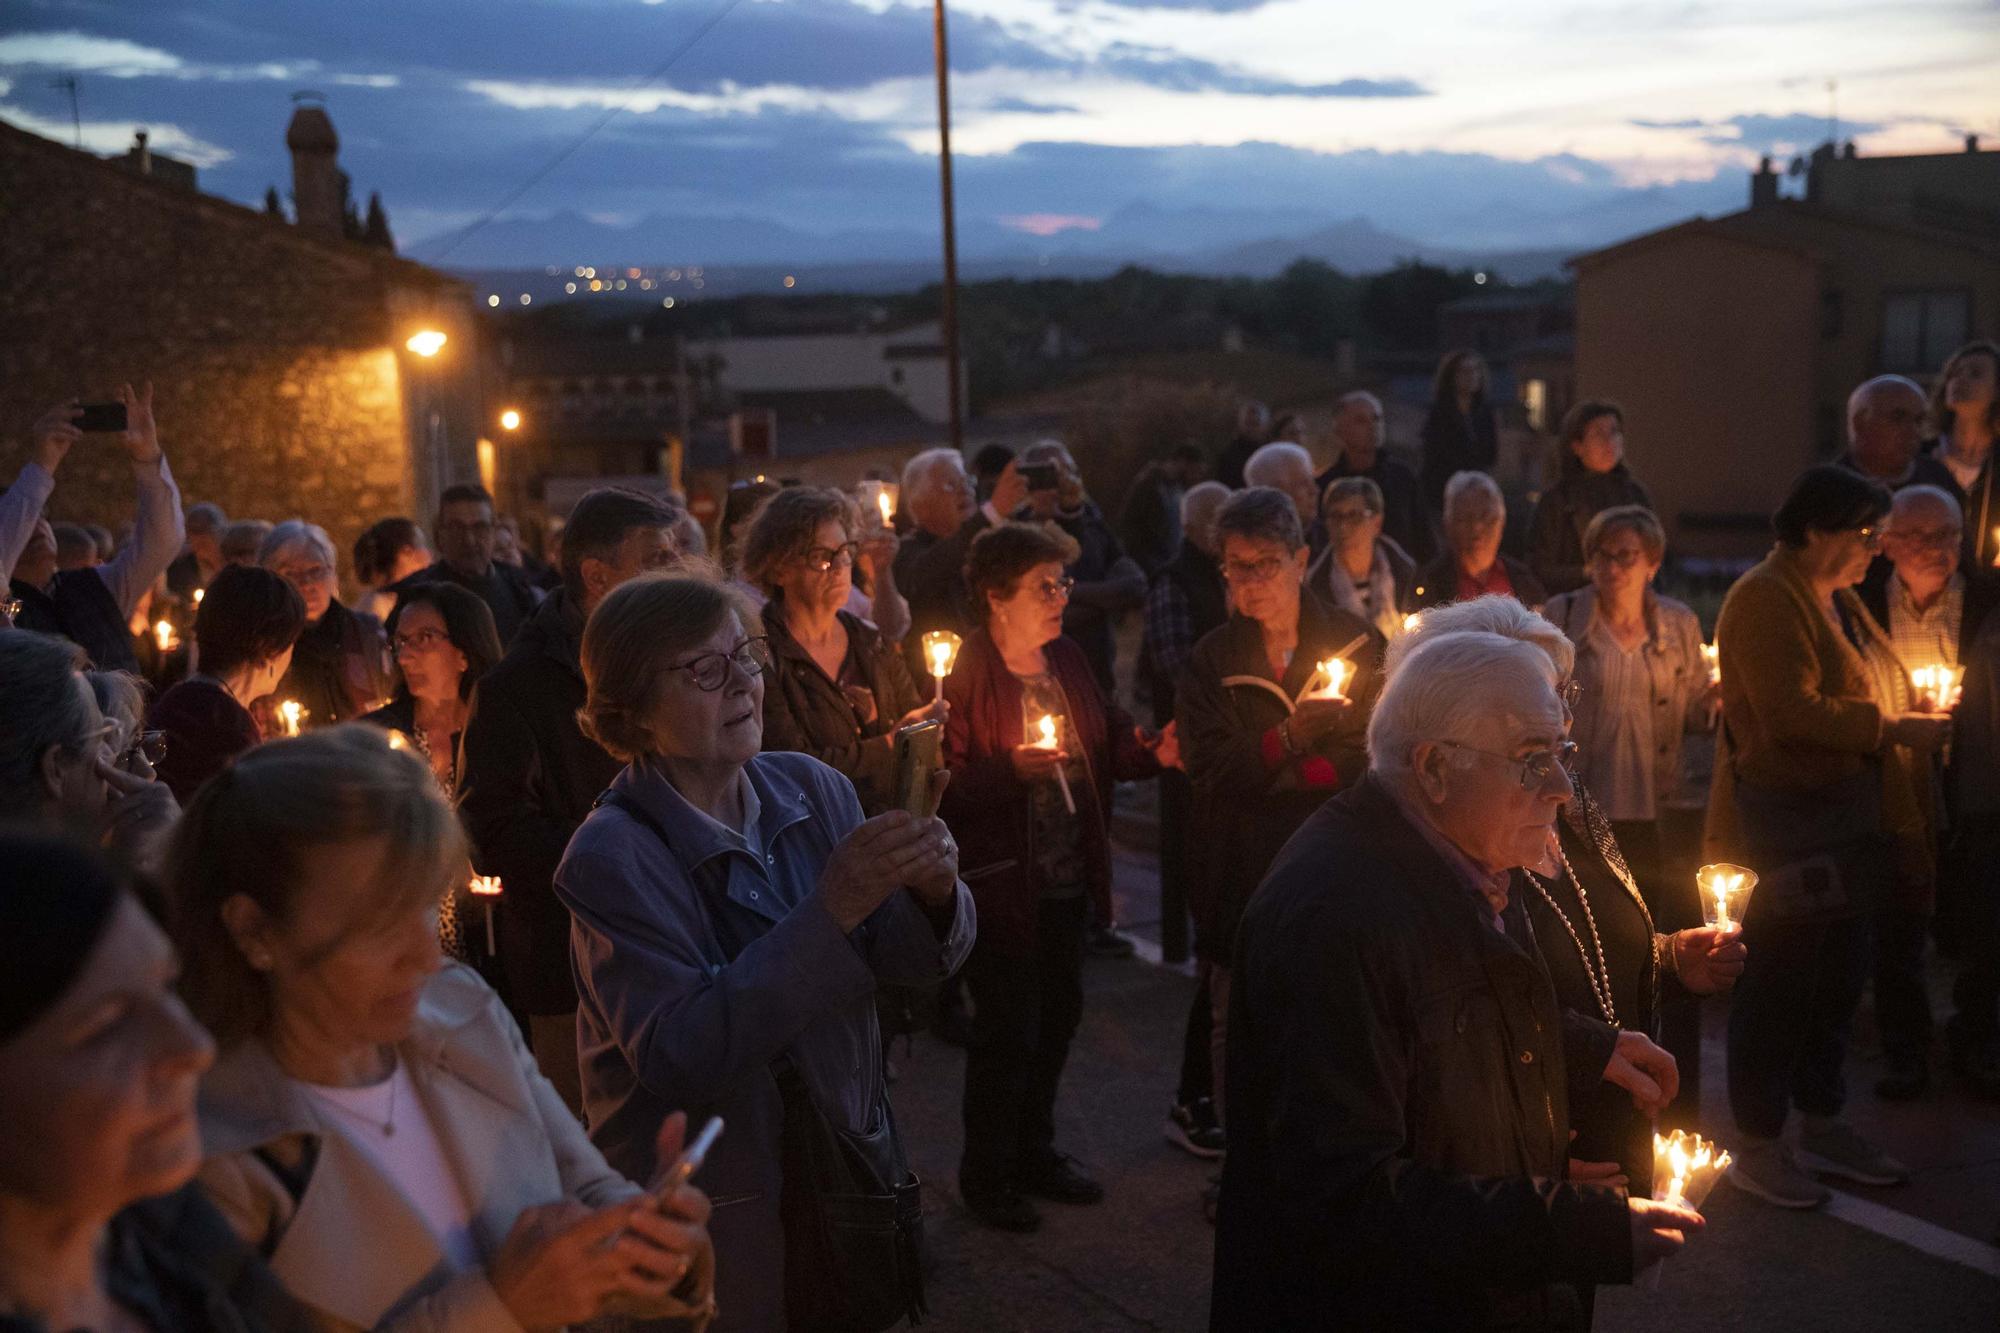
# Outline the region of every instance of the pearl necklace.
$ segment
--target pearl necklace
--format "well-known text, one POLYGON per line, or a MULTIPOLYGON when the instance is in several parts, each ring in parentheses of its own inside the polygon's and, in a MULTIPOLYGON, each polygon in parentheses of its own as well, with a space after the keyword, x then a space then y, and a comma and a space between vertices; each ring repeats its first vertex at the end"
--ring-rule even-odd
POLYGON ((1523 871, 1564 926, 1576 947, 1600 1010, 1607 1022, 1617 1028, 1618 1023, 1607 961, 1585 890, 1562 849, 1557 846, 1558 856, 1580 903, 1591 938, 1592 951, 1585 949, 1581 937, 1568 916, 1552 896, 1547 885, 1532 871, 1523 871), (1592 950, 1596 961, 1593 966, 1592 950))

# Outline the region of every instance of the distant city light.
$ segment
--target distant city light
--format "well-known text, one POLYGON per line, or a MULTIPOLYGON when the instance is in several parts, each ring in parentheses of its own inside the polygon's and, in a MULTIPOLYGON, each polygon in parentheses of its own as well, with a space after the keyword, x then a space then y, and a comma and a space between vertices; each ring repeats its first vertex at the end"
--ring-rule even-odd
POLYGON ((415 333, 406 342, 407 349, 417 355, 427 358, 435 356, 448 341, 447 335, 442 331, 427 329, 415 333))
POLYGON ((1482 285, 1486 284, 1488 280, 1488 275, 1483 272, 1476 272, 1473 276, 1473 280, 1475 284, 1482 285))
POLYGON ((641 270, 635 266, 627 269, 626 276, 630 279, 637 279, 641 277, 641 270))
POLYGON ((677 268, 669 270, 668 275, 669 280, 675 281, 679 281, 682 275, 681 271, 677 268))
POLYGON ((568 294, 575 294, 577 290, 577 284, 573 281, 565 283, 565 292, 568 294))
POLYGON ((592 267, 587 266, 583 271, 583 276, 594 278, 596 277, 596 270, 592 267))
POLYGON ((487 304, 491 307, 497 307, 500 303, 500 297, 496 294, 490 294, 487 299, 487 304))
POLYGON ((787 288, 793 288, 796 284, 796 278, 791 275, 787 275, 783 280, 783 286, 787 288))
POLYGON ((602 284, 601 280, 592 279, 590 283, 590 291, 595 292, 602 290, 602 284))
POLYGON ((641 289, 651 291, 654 285, 653 281, 649 278, 641 280, 641 289))
POLYGON ((672 296, 668 296, 663 299, 662 304, 663 308, 671 309, 675 307, 676 303, 676 299, 672 296))
POLYGON ((576 266, 573 271, 573 277, 582 278, 587 276, 584 266, 576 266))
POLYGON ((625 279, 618 279, 615 284, 616 290, 625 290, 627 286, 627 283, 625 279))
POLYGON ((510 431, 516 430, 520 427, 522 419, 520 412, 511 408, 503 411, 499 419, 503 429, 510 431))
POLYGON ((531 304, 532 300, 532 296, 528 293, 520 293, 519 301, 521 305, 526 306, 531 304))

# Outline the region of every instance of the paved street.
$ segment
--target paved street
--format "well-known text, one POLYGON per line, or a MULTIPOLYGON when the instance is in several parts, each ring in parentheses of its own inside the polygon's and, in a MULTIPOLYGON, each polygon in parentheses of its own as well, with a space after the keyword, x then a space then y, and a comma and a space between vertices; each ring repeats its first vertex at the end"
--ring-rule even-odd
MULTIPOLYGON (((1110 1191, 1106 1204, 1085 1210, 1046 1205, 1042 1232, 1023 1238, 979 1229, 959 1207, 955 1189, 962 1062, 959 1051, 924 1036, 897 1054, 896 1109, 924 1180, 936 1267, 931 1287, 936 1333, 1049 1333, 1056 1330, 1193 1330, 1205 1327, 1212 1237, 1198 1204, 1209 1167, 1166 1143, 1160 1129, 1177 1068, 1182 1026, 1193 982, 1183 973, 1139 960, 1087 964, 1087 1014, 1059 1104, 1060 1145, 1096 1171, 1110 1191)), ((1911 1107, 1885 1108, 1872 1098, 1871 1036, 1865 1011, 1853 1067, 1854 1118, 1919 1170, 1917 1180, 1902 1189, 1854 1191, 1836 1199, 1836 1215, 1783 1213, 1721 1186, 1708 1204, 1709 1235, 1669 1265, 1660 1290, 1617 1289, 1600 1296, 1597 1328, 1615 1333, 1958 1330, 2000 1330, 2000 1251, 1990 1245, 2000 1227, 2000 1107, 1975 1105, 1948 1088, 1911 1107)), ((1144 936, 1153 934, 1159 912, 1150 859, 1129 845, 1119 857, 1120 914, 1144 936)), ((1727 1141, 1718 1010, 1710 1016, 1704 1120, 1727 1141)))

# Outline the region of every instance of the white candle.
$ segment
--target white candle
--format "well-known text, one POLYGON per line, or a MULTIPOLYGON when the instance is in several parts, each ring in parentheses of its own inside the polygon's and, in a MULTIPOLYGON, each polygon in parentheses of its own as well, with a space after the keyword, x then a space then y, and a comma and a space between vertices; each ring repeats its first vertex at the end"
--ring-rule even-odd
MULTIPOLYGON (((1037 724, 1040 738, 1036 743, 1037 748, 1052 751, 1060 749, 1057 722, 1053 715, 1044 714, 1037 724)), ((1055 771, 1066 809, 1072 816, 1077 811, 1064 769, 1059 762, 1055 771)))
POLYGON ((279 710, 286 735, 295 738, 301 734, 301 723, 306 712, 296 700, 287 700, 280 703, 279 710))
POLYGON ((501 878, 495 876, 474 876, 469 883, 470 892, 483 900, 488 951, 489 957, 497 956, 497 944, 495 931, 494 903, 503 891, 501 878))

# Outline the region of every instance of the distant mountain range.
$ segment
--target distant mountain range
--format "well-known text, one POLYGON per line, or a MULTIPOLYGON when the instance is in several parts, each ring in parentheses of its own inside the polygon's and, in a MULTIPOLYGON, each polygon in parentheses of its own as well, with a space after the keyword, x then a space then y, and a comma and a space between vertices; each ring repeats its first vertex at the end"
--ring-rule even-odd
MULTIPOLYGON (((1140 203, 1115 212, 1093 227, 1069 227, 1046 237, 984 219, 962 221, 958 237, 962 278, 1099 277, 1129 263, 1172 272, 1270 277, 1303 256, 1355 274, 1379 272, 1407 259, 1493 271, 1513 282, 1559 275, 1567 256, 1691 215, 1702 201, 1670 188, 1629 191, 1553 217, 1517 208, 1505 214, 1452 220, 1438 234, 1500 236, 1512 241, 1488 246, 1432 244, 1392 232, 1359 215, 1331 222, 1309 210, 1168 209, 1140 203)), ((445 233, 410 245, 409 256, 464 272, 513 302, 521 292, 563 300, 575 266, 702 269, 701 296, 720 297, 780 289, 787 274, 808 291, 893 292, 936 281, 940 264, 938 235, 928 227, 857 229, 817 232, 756 216, 654 215, 620 226, 566 210, 545 217, 503 219, 474 230, 445 233)), ((695 292, 685 280, 641 293, 636 284, 612 298, 655 300, 658 292, 695 292)))

